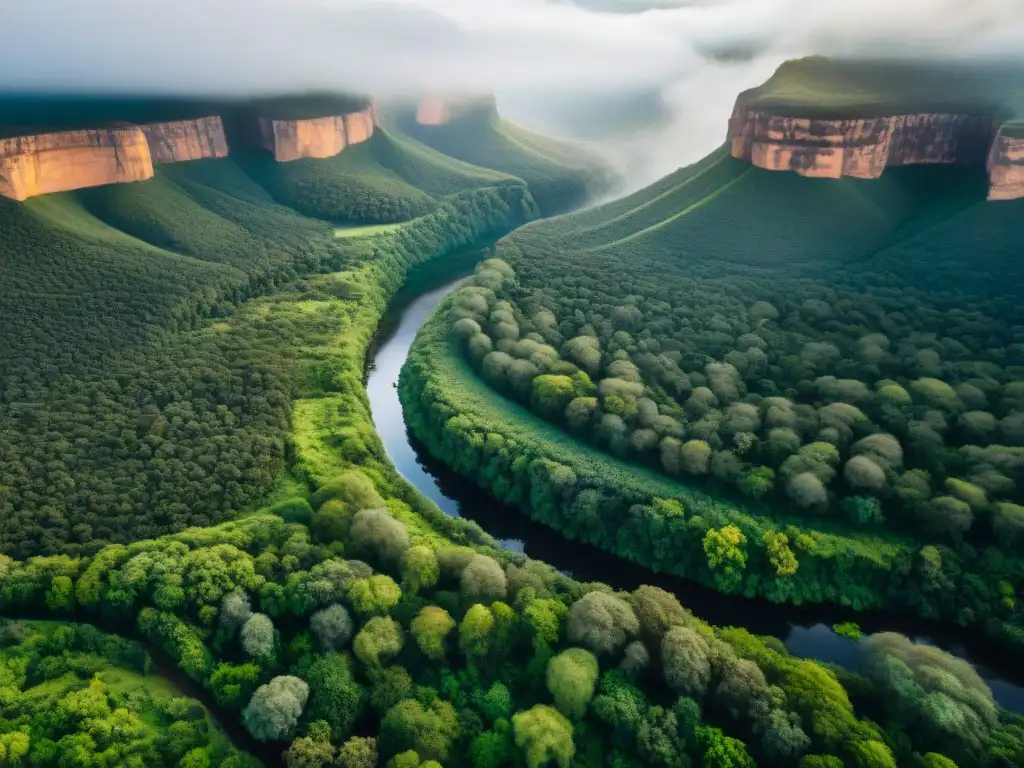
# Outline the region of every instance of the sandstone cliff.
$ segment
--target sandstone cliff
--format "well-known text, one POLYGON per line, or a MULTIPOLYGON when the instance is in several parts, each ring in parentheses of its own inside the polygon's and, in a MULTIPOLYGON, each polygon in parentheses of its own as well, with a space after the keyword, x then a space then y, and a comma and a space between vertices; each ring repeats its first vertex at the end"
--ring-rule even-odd
POLYGON ((153 163, 168 163, 201 159, 220 158, 228 156, 228 146, 222 121, 219 115, 195 119, 142 125, 141 128, 148 142, 153 163))
POLYGON ((34 196, 114 183, 140 181, 153 177, 153 165, 148 143, 141 128, 133 126, 98 130, 78 130, 0 139, 0 195, 17 200, 24 200, 34 196))
POLYGON ((988 168, 991 182, 989 200, 997 200, 1024 199, 1024 135, 1013 136, 1000 132, 993 144, 988 159, 988 168))
POLYGON ((371 138, 377 124, 376 110, 372 105, 363 110, 345 115, 314 118, 281 120, 265 118, 259 118, 259 146, 273 153, 277 162, 288 162, 303 158, 327 158, 337 155, 348 146, 366 141, 371 138))
POLYGON ((730 121, 728 138, 733 156, 768 170, 788 170, 808 177, 837 179, 845 176, 867 179, 879 178, 887 167, 918 164, 953 164, 981 167, 987 162, 992 180, 991 200, 1003 200, 1024 197, 1024 141, 996 134, 996 123, 991 116, 980 114, 924 113, 861 118, 827 119, 783 115, 746 107, 742 102, 737 104, 730 121))

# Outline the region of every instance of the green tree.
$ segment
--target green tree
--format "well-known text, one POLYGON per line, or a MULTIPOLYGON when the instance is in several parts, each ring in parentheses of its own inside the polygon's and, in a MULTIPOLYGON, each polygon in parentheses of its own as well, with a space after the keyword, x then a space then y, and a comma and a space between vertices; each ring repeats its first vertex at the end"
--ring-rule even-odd
POLYGON ((553 761, 561 768, 569 768, 575 753, 572 724, 557 710, 547 705, 538 704, 528 710, 513 715, 513 727, 515 744, 522 752, 528 768, 542 768, 553 761))
POLYGON ((390 617, 375 616, 370 619, 357 634, 353 643, 353 649, 356 656, 362 663, 370 667, 380 666, 387 660, 400 652, 404 644, 404 638, 402 628, 390 617))
POLYGON ((430 659, 439 661, 444 658, 445 648, 445 641, 448 635, 455 627, 456 623, 445 610, 437 606, 430 605, 423 608, 411 623, 410 629, 421 651, 430 659))
POLYGON ((709 529, 703 538, 703 548, 709 566, 714 573, 717 581, 722 588, 728 590, 736 589, 741 581, 746 564, 746 555, 745 550, 746 538, 736 525, 728 525, 719 530, 709 529))
POLYGON ((570 648, 551 658, 548 662, 546 674, 546 684, 559 710, 568 717, 574 719, 582 718, 593 695, 599 669, 597 660, 590 652, 580 648, 570 648))

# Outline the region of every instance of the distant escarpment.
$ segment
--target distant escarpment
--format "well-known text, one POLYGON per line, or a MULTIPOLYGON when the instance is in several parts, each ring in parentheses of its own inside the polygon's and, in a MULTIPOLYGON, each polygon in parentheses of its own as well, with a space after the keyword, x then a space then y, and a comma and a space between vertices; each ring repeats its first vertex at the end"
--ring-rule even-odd
POLYGON ((114 183, 141 181, 153 177, 153 164, 148 142, 141 128, 132 126, 95 130, 76 130, 0 139, 0 195, 20 201, 40 195, 114 183))
POLYGON ((370 105, 359 111, 341 115, 294 119, 278 119, 263 117, 258 118, 259 137, 258 142, 262 148, 272 153, 278 162, 288 162, 304 158, 328 158, 339 154, 348 146, 365 142, 371 138, 378 123, 375 107, 370 105))
POLYGON ((988 168, 991 180, 989 198, 991 200, 1024 199, 1024 132, 1015 136, 1007 132, 1001 132, 995 139, 988 157, 988 168))
POLYGON ((925 164, 945 164, 988 168, 991 180, 989 200, 1006 200, 1024 197, 1024 140, 999 128, 1012 113, 1013 97, 980 90, 979 72, 926 72, 908 67, 838 63, 818 58, 786 63, 765 85, 741 94, 730 119, 728 137, 732 155, 767 170, 788 171, 815 178, 879 178, 888 167, 925 164), (942 91, 944 76, 949 85, 942 91))
POLYGON ((420 125, 445 125, 457 119, 474 114, 488 114, 497 113, 496 101, 494 95, 475 95, 459 97, 431 97, 422 99, 418 104, 415 117, 416 123, 420 125))
POLYGON ((195 119, 156 123, 140 126, 148 142, 153 163, 168 163, 201 159, 221 158, 228 156, 228 147, 222 119, 218 115, 195 119))

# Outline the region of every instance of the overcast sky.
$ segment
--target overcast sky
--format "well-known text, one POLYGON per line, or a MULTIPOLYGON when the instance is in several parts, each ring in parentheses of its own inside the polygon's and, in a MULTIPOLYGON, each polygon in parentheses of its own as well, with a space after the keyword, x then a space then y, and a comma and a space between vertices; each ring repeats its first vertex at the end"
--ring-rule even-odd
POLYGON ((624 15, 591 12, 565 1, 533 0, 23 0, 3 7, 4 41, 0 48, 0 88, 108 91, 150 91, 228 93, 327 88, 362 91, 381 96, 448 90, 495 92, 514 115, 529 122, 542 122, 544 98, 569 91, 597 95, 641 88, 662 90, 671 120, 656 133, 638 136, 619 150, 642 181, 697 158, 722 141, 726 116, 738 91, 763 81, 783 59, 810 53, 955 57, 983 55, 1024 57, 1024 0, 858 0, 846 3, 819 0, 681 0, 681 7, 624 15), (752 58, 726 63, 709 54, 748 51, 752 58))

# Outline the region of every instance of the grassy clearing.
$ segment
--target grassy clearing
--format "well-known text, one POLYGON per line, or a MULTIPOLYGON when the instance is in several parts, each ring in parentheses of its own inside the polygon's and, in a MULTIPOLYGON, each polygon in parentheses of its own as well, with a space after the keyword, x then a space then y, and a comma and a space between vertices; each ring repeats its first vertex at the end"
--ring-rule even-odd
POLYGON ((366 237, 394 231, 401 228, 407 224, 404 222, 387 224, 338 227, 334 229, 334 238, 349 238, 366 237))

